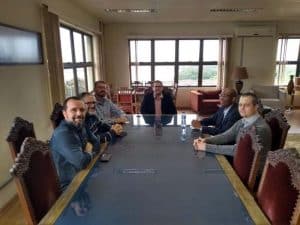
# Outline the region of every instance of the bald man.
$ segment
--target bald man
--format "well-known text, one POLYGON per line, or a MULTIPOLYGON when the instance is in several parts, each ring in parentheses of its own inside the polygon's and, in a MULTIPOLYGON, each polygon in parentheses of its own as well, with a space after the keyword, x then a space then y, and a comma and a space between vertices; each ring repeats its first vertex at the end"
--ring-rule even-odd
POLYGON ((237 103, 236 105, 236 100, 237 94, 235 90, 231 88, 224 88, 219 96, 220 100, 220 104, 221 106, 216 113, 209 117, 201 120, 193 120, 191 125, 195 128, 201 129, 202 133, 202 134, 215 135, 222 133, 230 128, 237 121, 241 118, 239 113, 237 103))

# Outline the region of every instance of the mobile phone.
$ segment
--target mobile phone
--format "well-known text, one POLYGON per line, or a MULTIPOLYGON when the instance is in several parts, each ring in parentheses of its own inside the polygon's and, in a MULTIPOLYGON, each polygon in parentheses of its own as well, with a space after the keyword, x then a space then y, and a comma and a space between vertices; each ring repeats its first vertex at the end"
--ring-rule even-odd
POLYGON ((100 158, 101 163, 102 162, 106 162, 110 161, 110 160, 112 156, 112 154, 110 153, 103 153, 100 158))

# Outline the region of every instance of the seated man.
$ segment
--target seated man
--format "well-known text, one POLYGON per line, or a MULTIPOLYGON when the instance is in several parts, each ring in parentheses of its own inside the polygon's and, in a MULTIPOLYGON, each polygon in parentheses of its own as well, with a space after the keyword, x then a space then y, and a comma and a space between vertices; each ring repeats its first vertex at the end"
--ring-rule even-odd
POLYGON ((192 122, 192 126, 196 128, 200 128, 202 132, 202 134, 205 134, 214 135, 222 133, 229 129, 233 124, 241 118, 239 113, 237 104, 235 103, 237 94, 235 90, 231 88, 226 88, 224 89, 223 89, 220 95, 220 104, 221 106, 216 113, 209 117, 201 120, 193 120, 192 122))
POLYGON ((106 97, 107 95, 107 89, 108 91, 107 84, 103 81, 96 81, 94 85, 94 89, 96 100, 96 113, 99 120, 107 122, 114 118, 119 122, 121 123, 127 121, 126 114, 114 104, 111 100, 106 97))
POLYGON ((160 116, 163 114, 177 114, 177 111, 170 92, 163 91, 163 85, 161 81, 157 80, 153 82, 152 91, 153 92, 146 93, 142 102, 141 107, 141 113, 144 114, 155 114, 156 116, 160 116))
POLYGON ((107 124, 100 121, 96 115, 96 106, 95 108, 96 101, 95 96, 87 92, 83 92, 80 96, 87 108, 87 114, 86 112, 85 122, 87 129, 89 129, 94 135, 98 137, 101 143, 106 141, 110 142, 114 140, 116 136, 120 135, 123 131, 123 127, 119 124, 115 124, 111 126, 107 124))
POLYGON ((53 158, 59 178, 62 190, 64 190, 71 181, 78 171, 85 168, 90 162, 96 153, 98 153, 100 149, 100 143, 98 140, 89 130, 85 129, 84 123, 85 115, 85 107, 83 101, 76 97, 69 97, 64 101, 63 106, 63 111, 64 119, 54 131, 50 141, 50 146, 52 153, 53 158), (84 151, 89 141, 93 147, 92 151, 84 151))
POLYGON ((195 150, 205 151, 220 154, 228 155, 233 156, 235 153, 236 144, 232 145, 228 143, 236 142, 239 138, 240 132, 244 129, 248 129, 253 126, 254 126, 260 142, 262 146, 262 152, 261 156, 260 161, 259 171, 262 172, 266 157, 267 153, 271 148, 271 132, 270 128, 263 118, 259 115, 258 110, 258 100, 255 94, 251 93, 245 93, 240 96, 239 105, 239 111, 242 118, 235 123, 230 129, 221 134, 203 139, 201 138, 194 140, 194 144, 195 150))

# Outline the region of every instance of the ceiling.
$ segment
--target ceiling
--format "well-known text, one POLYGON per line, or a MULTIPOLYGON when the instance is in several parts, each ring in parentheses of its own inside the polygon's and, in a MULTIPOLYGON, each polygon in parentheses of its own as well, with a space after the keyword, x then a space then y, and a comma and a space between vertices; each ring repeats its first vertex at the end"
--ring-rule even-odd
POLYGON ((76 0, 80 6, 96 16, 105 23, 133 23, 140 22, 145 23, 182 22, 186 22, 229 21, 239 22, 248 21, 283 21, 292 20, 300 21, 300 0, 218 0, 76 0), (143 13, 114 13, 104 11, 108 8, 113 9, 143 9, 148 8, 155 9, 154 13, 147 14, 143 13), (221 12, 212 12, 211 9, 221 9, 221 12), (237 11, 237 9, 241 9, 243 11, 237 11), (253 11, 252 9, 258 9, 253 11))

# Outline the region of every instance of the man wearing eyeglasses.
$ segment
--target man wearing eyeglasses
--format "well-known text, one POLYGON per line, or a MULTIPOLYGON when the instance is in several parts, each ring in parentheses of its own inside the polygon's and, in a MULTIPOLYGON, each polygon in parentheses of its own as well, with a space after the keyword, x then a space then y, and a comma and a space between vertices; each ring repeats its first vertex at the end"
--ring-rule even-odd
POLYGON ((99 120, 107 122, 113 120, 119 123, 123 123, 127 121, 126 114, 116 105, 109 99, 107 98, 108 92, 108 87, 105 81, 96 81, 94 84, 94 89, 96 100, 96 106, 95 104, 96 114, 99 120))
POLYGON ((85 104, 86 106, 87 114, 86 112, 85 123, 86 127, 97 137, 98 137, 101 143, 106 142, 110 142, 114 140, 116 136, 117 136, 121 135, 123 131, 123 127, 119 124, 115 124, 111 126, 105 123, 100 121, 96 115, 96 105, 95 107, 96 101, 96 97, 91 94, 87 92, 82 92, 84 93, 81 93, 80 97, 85 104))
POLYGON ((237 95, 235 90, 231 88, 224 88, 219 96, 220 100, 220 106, 221 106, 216 113, 209 117, 201 120, 194 120, 192 121, 192 125, 194 128, 201 129, 202 134, 216 135, 222 133, 230 128, 237 121, 241 118, 239 113, 237 104, 236 103, 236 99, 237 95))

